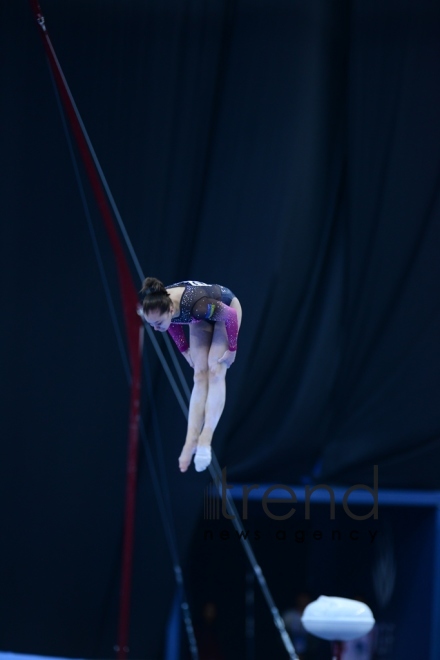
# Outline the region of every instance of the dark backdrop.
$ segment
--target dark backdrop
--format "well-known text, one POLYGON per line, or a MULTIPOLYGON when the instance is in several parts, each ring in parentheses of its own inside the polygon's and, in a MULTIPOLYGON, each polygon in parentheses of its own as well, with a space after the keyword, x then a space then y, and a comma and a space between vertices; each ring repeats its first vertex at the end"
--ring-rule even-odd
MULTIPOLYGON (((244 316, 237 361, 228 375, 228 402, 214 446, 232 481, 294 483, 304 479, 346 484, 371 481, 373 464, 378 464, 380 486, 439 488, 439 336, 440 10, 433 0, 386 0, 382 2, 310 0, 130 0, 45 0, 42 6, 52 41, 145 273, 169 282, 194 278, 228 285, 242 301, 244 316)), ((94 657, 111 657, 116 635, 129 393, 42 46, 27 2, 2 0, 0 21, 1 275, 2 453, 0 471, 2 519, 0 625, 1 647, 10 650, 94 657)), ((173 590, 172 567, 143 452, 140 461, 131 639, 132 657, 161 658, 165 622, 173 590)), ((179 542, 183 558, 198 522, 207 475, 180 474, 175 467, 185 432, 184 419, 154 355, 147 347, 179 542)), ((92 201, 92 214, 115 299, 117 291, 112 255, 92 201)), ((144 399, 150 440, 149 405, 144 399)))

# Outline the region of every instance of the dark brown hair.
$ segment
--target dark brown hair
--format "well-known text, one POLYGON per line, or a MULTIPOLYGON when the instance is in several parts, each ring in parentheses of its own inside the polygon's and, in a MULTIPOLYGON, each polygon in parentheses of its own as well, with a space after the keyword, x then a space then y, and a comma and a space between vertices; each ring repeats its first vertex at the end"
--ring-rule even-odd
POLYGON ((144 296, 143 303, 143 310, 145 315, 154 310, 158 310, 162 313, 168 312, 171 307, 171 298, 164 285, 160 280, 152 277, 148 277, 144 280, 141 292, 144 296))

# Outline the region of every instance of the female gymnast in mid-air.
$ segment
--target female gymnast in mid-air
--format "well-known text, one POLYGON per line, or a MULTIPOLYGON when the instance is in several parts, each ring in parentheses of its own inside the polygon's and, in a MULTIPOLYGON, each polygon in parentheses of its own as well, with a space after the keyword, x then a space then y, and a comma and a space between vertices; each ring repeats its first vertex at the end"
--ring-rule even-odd
POLYGON ((187 470, 195 453, 195 470, 201 471, 207 468, 211 461, 211 445, 213 434, 224 408, 226 391, 225 384, 226 371, 235 360, 238 334, 242 316, 242 310, 239 300, 228 288, 215 284, 211 285, 196 281, 184 281, 166 286, 156 278, 148 277, 144 282, 141 292, 144 296, 142 308, 143 316, 154 330, 162 332, 168 331, 182 354, 194 370, 194 384, 190 401, 186 440, 179 458, 179 466, 182 473, 187 470), (184 333, 183 324, 189 324, 189 345, 184 333))

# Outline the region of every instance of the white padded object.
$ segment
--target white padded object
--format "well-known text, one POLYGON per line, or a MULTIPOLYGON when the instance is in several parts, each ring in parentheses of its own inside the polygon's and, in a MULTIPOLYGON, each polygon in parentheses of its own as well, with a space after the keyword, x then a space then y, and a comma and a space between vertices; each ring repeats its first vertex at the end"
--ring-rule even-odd
POLYGON ((375 620, 369 606, 359 601, 337 597, 320 596, 317 600, 309 604, 305 609, 301 619, 305 629, 310 633, 318 637, 328 640, 347 641, 367 634, 374 627, 375 620))

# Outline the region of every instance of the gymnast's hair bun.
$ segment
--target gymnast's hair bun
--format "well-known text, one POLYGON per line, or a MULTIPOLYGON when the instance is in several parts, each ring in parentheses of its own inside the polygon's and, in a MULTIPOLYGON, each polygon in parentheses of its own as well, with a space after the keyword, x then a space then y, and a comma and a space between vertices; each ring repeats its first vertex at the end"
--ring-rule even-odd
POLYGON ((169 295, 164 285, 161 281, 156 278, 152 277, 147 277, 143 283, 142 287, 141 292, 144 296, 167 296, 169 295))

